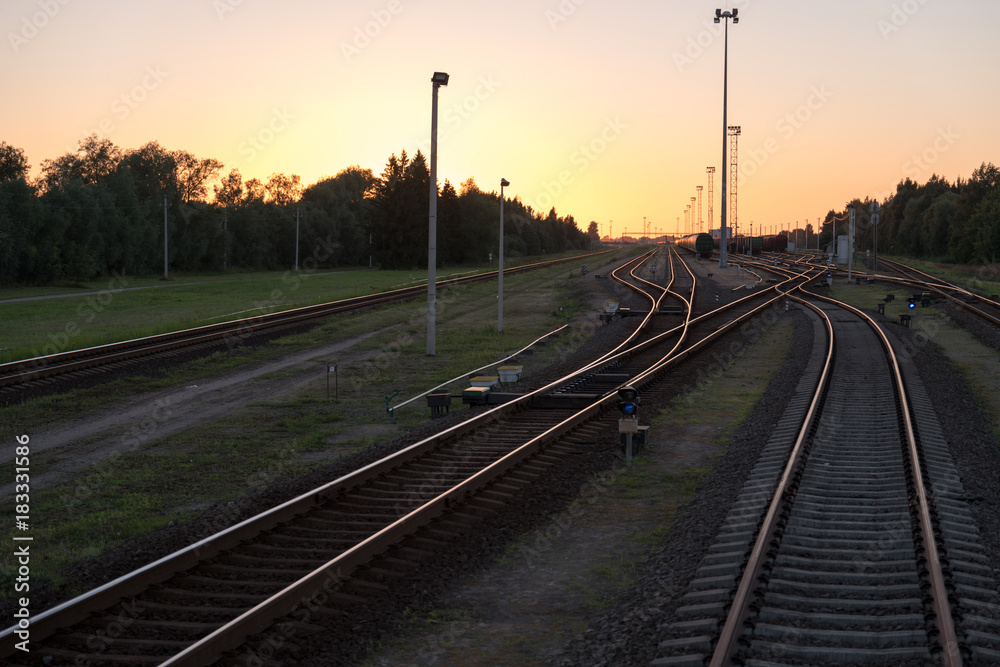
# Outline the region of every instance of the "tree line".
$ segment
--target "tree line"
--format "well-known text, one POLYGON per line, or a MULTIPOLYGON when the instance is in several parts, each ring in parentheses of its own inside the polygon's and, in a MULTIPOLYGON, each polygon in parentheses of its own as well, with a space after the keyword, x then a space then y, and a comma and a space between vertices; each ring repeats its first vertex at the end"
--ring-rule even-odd
MULTIPOLYGON (((256 178, 245 180, 237 168, 223 175, 224 163, 182 151, 169 151, 154 141, 136 149, 124 149, 94 134, 79 142, 79 150, 42 162, 38 178, 29 178, 30 166, 23 150, 0 141, 0 284, 44 284, 68 280, 88 280, 112 274, 141 275, 162 271, 165 223, 170 271, 272 270, 289 269, 295 265, 297 227, 300 264, 318 243, 325 251, 311 259, 316 268, 370 265, 392 269, 427 268, 430 173, 423 153, 391 155, 381 175, 354 165, 305 187, 298 175, 273 174, 264 182, 256 178)), ((437 256, 439 265, 482 264, 499 248, 499 195, 482 191, 470 177, 457 190, 447 179, 439 189, 437 224, 437 256)), ((589 247, 593 237, 578 228, 572 216, 560 217, 553 208, 545 216, 515 198, 504 198, 504 248, 506 257, 552 253, 589 247)))
MULTIPOLYGON (((967 180, 959 176, 953 184, 935 174, 922 185, 908 178, 899 182, 893 195, 878 202, 877 212, 872 205, 876 200, 869 197, 855 198, 842 209, 828 211, 820 226, 819 245, 824 248, 835 236, 848 234, 849 205, 855 209, 855 245, 859 252, 875 251, 876 231, 878 252, 959 264, 990 264, 1000 261, 1000 170, 991 163, 982 163, 967 180), (874 224, 876 211, 878 215, 878 225, 874 224)), ((803 228, 793 230, 790 237, 800 247, 804 246, 807 238, 810 248, 817 248, 816 228, 808 224, 803 228)))

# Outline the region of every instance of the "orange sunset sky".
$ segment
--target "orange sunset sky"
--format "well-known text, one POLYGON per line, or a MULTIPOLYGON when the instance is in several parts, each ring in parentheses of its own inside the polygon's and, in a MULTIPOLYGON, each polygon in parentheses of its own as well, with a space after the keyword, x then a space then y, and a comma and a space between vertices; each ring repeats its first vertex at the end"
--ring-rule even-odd
POLYGON ((702 217, 708 219, 706 166, 715 166, 714 221, 718 226, 722 160, 723 37, 712 21, 716 7, 739 9, 740 23, 729 27, 729 125, 739 125, 738 219, 742 228, 812 222, 856 196, 886 197, 902 178, 967 177, 981 162, 1000 162, 1000 41, 1000 3, 981 0, 743 0, 726 6, 704 1, 578 0, 383 0, 352 2, 325 0, 5 0, 2 7, 0 140, 24 149, 36 175, 42 161, 76 149, 77 142, 93 131, 128 149, 156 139, 164 148, 215 158, 249 178, 265 179, 272 173, 299 174, 306 185, 355 163, 380 174, 391 152, 429 150, 432 72, 449 72, 451 83, 440 90, 438 174, 457 186, 471 176, 483 190, 496 190, 502 176, 512 182, 506 192, 541 210, 573 215, 582 228, 595 219, 602 234, 640 231, 645 215, 651 231, 674 231, 698 185, 706 186, 702 217))

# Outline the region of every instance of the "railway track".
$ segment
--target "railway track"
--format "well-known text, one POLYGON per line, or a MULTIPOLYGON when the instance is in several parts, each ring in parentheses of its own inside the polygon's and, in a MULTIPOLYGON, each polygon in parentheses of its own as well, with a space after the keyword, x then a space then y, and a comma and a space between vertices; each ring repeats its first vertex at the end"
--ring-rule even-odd
MULTIPOLYGON (((616 425, 615 389, 627 382, 641 389, 696 349, 731 329, 781 296, 761 290, 754 305, 746 300, 695 318, 688 311, 683 324, 596 361, 578 373, 488 411, 181 550, 33 618, 30 654, 15 652, 16 625, 0 633, 0 653, 10 664, 203 665, 219 659, 234 664, 254 664, 274 637, 293 656, 297 638, 325 630, 318 619, 350 618, 353 611, 392 596, 395 586, 416 585, 422 565, 458 548, 477 525, 516 501, 555 468, 596 447, 594 435, 616 425), (581 374, 605 385, 593 384, 567 401, 558 390, 579 380, 581 374), (684 330, 706 336, 678 342, 684 330), (313 603, 320 593, 324 604, 313 603), (607 373, 610 364, 619 372, 607 373)), ((650 288, 651 306, 647 321, 660 317, 653 306, 670 290, 650 288)))
MULTIPOLYGON (((13 395, 27 387, 37 386, 67 375, 97 372, 104 368, 117 368, 134 360, 186 350, 238 344, 265 331, 278 330, 320 318, 425 295, 427 288, 426 284, 288 310, 137 339, 0 364, 0 391, 13 395)), ((505 274, 509 275, 593 257, 602 252, 505 269, 505 274)), ((491 272, 441 281, 436 284, 441 288, 495 279, 499 272, 491 272)))
POLYGON ((972 516, 933 411, 914 373, 874 322, 855 309, 831 301, 809 298, 809 305, 822 319, 829 346, 816 352, 786 412, 676 612, 654 665, 747 665, 908 664, 994 664, 1000 660, 1000 620, 995 618, 996 588, 972 516))
POLYGON ((896 278, 879 276, 879 280, 887 280, 921 293, 926 292, 940 296, 995 327, 1000 327, 1000 298, 996 295, 985 296, 900 263, 889 260, 881 259, 880 262, 900 274, 903 278, 896 278))

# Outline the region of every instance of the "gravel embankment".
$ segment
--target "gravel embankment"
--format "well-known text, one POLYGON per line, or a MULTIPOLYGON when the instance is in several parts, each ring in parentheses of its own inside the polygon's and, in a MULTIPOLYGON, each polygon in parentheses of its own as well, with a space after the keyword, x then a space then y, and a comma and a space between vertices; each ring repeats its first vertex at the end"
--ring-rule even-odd
MULTIPOLYGON (((770 384, 764 396, 695 498, 686 507, 664 545, 651 556, 635 585, 618 599, 613 609, 568 648, 566 656, 555 663, 560 666, 644 665, 655 658, 662 626, 666 625, 725 515, 788 399, 811 343, 801 340, 806 328, 797 325, 791 355, 770 384)), ((952 365, 944 351, 935 342, 927 342, 915 331, 890 324, 888 330, 918 352, 912 357, 931 400, 979 524, 980 538, 989 555, 995 579, 1000 576, 1000 444, 990 431, 990 424, 968 383, 952 365)), ((1000 340, 1000 334, 979 331, 978 338, 1000 340)))
MULTIPOLYGON (((795 333, 790 355, 698 494, 682 512, 665 543, 650 556, 636 584, 620 597, 612 610, 566 648, 556 665, 643 665, 656 656, 660 625, 666 622, 751 469, 781 413, 812 348, 812 326, 804 313, 792 308, 795 333)), ((575 466, 525 494, 529 501, 483 525, 482 530, 467 541, 466 548, 409 583, 408 592, 387 605, 365 611, 365 622, 342 632, 348 636, 325 648, 327 664, 351 664, 367 647, 390 635, 404 612, 433 599, 456 577, 489 563, 518 535, 536 528, 569 503, 587 477, 611 466, 618 441, 616 432, 607 436, 604 447, 580 457, 575 466)), ((378 444, 298 478, 275 484, 253 495, 211 507, 192 520, 125 543, 99 557, 73 566, 67 578, 90 587, 101 584, 239 521, 387 455, 440 430, 444 426, 467 419, 474 412, 463 408, 393 441, 378 444)), ((963 482, 975 508, 984 545, 993 556, 994 571, 1000 576, 1000 449, 973 393, 934 342, 922 345, 915 361, 953 451, 963 482)), ((639 321, 636 317, 607 326, 596 323, 573 351, 566 334, 550 343, 567 349, 560 361, 525 378, 525 384, 536 386, 564 375, 597 350, 605 349, 639 321)), ((33 589, 32 607, 38 611, 65 598, 65 593, 47 588, 33 589)), ((697 382, 697 360, 672 374, 669 387, 685 387, 697 382)), ((620 296, 609 281, 587 281, 590 301, 620 296)), ((698 355, 705 359, 730 345, 725 339, 698 355)), ((915 333, 891 325, 893 333, 906 339, 915 333)), ((701 291, 702 296, 714 293, 710 287, 701 291)))
POLYGON ((573 643, 555 664, 564 667, 587 665, 644 665, 655 658, 660 634, 659 627, 669 619, 680 604, 682 595, 750 473, 772 430, 780 418, 812 351, 812 324, 801 310, 793 309, 790 313, 795 325, 790 354, 769 384, 761 400, 732 439, 724 457, 718 461, 702 487, 680 514, 664 544, 651 554, 633 586, 619 598, 613 608, 573 643))

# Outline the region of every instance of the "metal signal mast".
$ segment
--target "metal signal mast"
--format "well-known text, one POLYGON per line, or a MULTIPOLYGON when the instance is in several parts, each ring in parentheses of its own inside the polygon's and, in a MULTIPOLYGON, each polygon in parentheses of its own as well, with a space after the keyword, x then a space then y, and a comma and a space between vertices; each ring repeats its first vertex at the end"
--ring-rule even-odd
POLYGON ((738 149, 738 137, 741 131, 741 126, 729 126, 728 131, 730 138, 730 210, 729 215, 734 232, 734 239, 738 233, 737 200, 738 149))
POLYGON ((710 232, 714 223, 713 218, 713 182, 716 169, 715 167, 707 167, 706 170, 708 174, 708 192, 707 196, 708 200, 708 231, 710 232))
POLYGON ((703 228, 702 205, 702 196, 703 186, 698 185, 700 186, 696 186, 698 202, 697 203, 697 231, 698 233, 702 232, 703 228))

